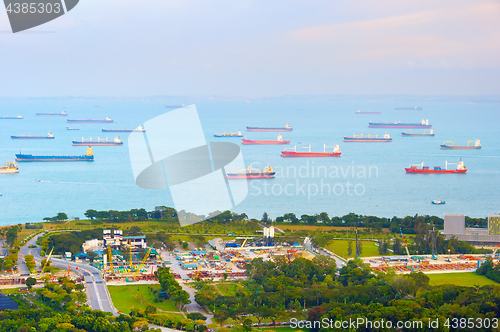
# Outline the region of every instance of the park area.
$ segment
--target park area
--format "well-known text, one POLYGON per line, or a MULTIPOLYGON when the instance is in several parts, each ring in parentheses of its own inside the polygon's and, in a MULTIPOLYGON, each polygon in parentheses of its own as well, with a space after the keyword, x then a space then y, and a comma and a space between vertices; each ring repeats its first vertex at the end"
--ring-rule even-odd
POLYGON ((469 287, 476 286, 494 285, 498 286, 499 284, 485 277, 486 276, 479 275, 473 272, 465 272, 461 273, 448 273, 430 274, 426 274, 430 279, 429 285, 436 286, 446 284, 452 284, 458 286, 464 286, 469 287))
POLYGON ((155 285, 128 285, 120 286, 108 285, 109 292, 111 296, 114 305, 116 309, 126 314, 130 313, 131 308, 136 308, 144 310, 149 306, 153 306, 157 308, 159 313, 163 314, 164 313, 169 315, 174 320, 180 320, 184 318, 177 308, 173 301, 162 299, 161 302, 155 302, 155 296, 153 292, 161 290, 160 285, 155 285))
MULTIPOLYGON (((355 241, 352 241, 352 251, 350 255, 348 255, 348 242, 350 241, 344 240, 334 240, 328 244, 327 249, 344 258, 353 258, 355 255, 355 241)), ((362 242, 362 251, 360 257, 365 257, 380 256, 376 242, 364 240, 362 242)), ((390 253, 385 256, 391 255, 390 253)))

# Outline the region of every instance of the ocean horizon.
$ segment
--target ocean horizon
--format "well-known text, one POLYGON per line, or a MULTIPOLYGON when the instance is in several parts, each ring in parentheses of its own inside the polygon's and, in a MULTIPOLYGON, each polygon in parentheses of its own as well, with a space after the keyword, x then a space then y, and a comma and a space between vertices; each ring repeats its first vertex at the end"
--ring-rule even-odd
MULTIPOLYGON (((152 211, 156 205, 174 206, 170 191, 143 189, 135 184, 128 151, 128 133, 104 133, 101 128, 134 128, 148 120, 173 109, 164 106, 196 105, 206 142, 238 142, 246 165, 261 169, 269 164, 277 173, 275 178, 248 181, 248 197, 231 211, 259 219, 265 210, 272 219, 287 213, 315 215, 325 211, 331 216, 340 216, 350 213, 383 217, 414 215, 436 215, 441 217, 446 213, 462 213, 471 217, 483 217, 500 213, 500 199, 497 186, 500 176, 499 102, 495 96, 491 97, 448 100, 444 97, 403 97, 371 99, 343 96, 335 98, 303 96, 294 98, 269 98, 255 99, 218 97, 214 99, 186 97, 115 98, 0 98, 0 117, 23 115, 23 120, 0 120, 0 163, 12 162, 18 152, 39 155, 84 155, 87 147, 71 146, 72 139, 106 138, 113 139, 117 134, 125 141, 123 146, 93 147, 96 161, 71 163, 58 162, 42 163, 19 162, 19 174, 0 174, 0 225, 38 222, 64 211, 71 218, 83 218, 85 210, 129 210, 136 207, 152 211), (288 145, 240 145, 241 138, 214 138, 214 132, 242 131, 245 139, 275 139, 279 132, 246 132, 246 126, 283 127, 287 123, 293 126, 293 132, 281 132, 284 139, 292 142, 288 145), (401 132, 409 129, 386 129, 368 128, 368 122, 405 122, 418 123, 427 118, 435 131, 435 137, 402 137, 401 132), (325 144, 330 147, 338 143, 343 155, 332 158, 282 158, 279 153, 286 148, 311 146, 311 151, 322 151, 325 144), (455 163, 462 159, 468 170, 467 174, 406 174, 404 168, 422 162, 428 167, 445 166, 445 162, 455 163), (342 137, 362 134, 383 136, 387 131, 394 140, 389 143, 345 143, 342 137), (439 150, 444 141, 453 141, 455 145, 464 145, 479 138, 483 147, 477 150, 439 150), (66 124, 67 119, 104 118, 108 116, 116 122, 109 124, 66 124), (29 134, 46 135, 50 131, 56 138, 52 140, 12 140, 10 135, 29 134), (68 112, 68 117, 38 117, 35 113, 63 112, 68 112), (422 111, 403 111, 394 108, 421 106, 422 111), (383 112, 379 115, 355 114, 355 110, 383 112), (433 199, 446 200, 446 205, 431 205, 433 199), (66 126, 77 127, 79 131, 67 131, 66 126)), ((422 128, 411 131, 422 132, 422 128)))

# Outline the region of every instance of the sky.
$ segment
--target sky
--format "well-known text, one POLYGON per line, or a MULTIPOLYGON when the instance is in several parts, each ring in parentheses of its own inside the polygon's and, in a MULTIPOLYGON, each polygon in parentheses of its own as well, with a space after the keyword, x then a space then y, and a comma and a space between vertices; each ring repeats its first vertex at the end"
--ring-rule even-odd
POLYGON ((215 95, 260 97, 271 96, 315 94, 347 94, 482 95, 499 94, 500 87, 500 1, 430 1, 370 0, 364 1, 298 0, 205 0, 134 0, 82 0, 74 9, 56 20, 20 33, 12 34, 4 6, 0 10, 0 97, 102 96, 215 95))

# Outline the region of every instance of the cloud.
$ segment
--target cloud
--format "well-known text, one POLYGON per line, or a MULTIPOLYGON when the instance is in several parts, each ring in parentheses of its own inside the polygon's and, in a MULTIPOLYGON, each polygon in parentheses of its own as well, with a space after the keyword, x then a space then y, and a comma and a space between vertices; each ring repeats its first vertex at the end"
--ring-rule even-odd
POLYGON ((479 67, 490 66, 499 67, 498 59, 491 54, 500 55, 499 37, 500 31, 500 3, 487 3, 483 4, 458 6, 374 19, 326 25, 301 29, 292 32, 286 37, 289 41, 306 47, 316 49, 320 54, 322 49, 327 51, 325 55, 332 56, 336 60, 350 63, 366 60, 368 64, 384 62, 388 66, 411 63, 415 65, 426 63, 449 68, 455 66, 479 67))

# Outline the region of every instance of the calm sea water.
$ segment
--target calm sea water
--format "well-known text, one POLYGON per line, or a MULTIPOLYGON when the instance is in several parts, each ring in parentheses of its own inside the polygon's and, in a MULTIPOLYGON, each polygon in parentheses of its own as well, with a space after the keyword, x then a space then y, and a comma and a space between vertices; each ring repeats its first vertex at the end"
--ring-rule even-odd
MULTIPOLYGON (((23 116, 24 120, 0 120, 0 162, 13 161, 15 153, 82 155, 87 148, 71 146, 72 139, 107 137, 111 140, 116 134, 100 132, 103 127, 133 127, 170 110, 164 105, 196 104, 207 141, 241 142, 239 138, 216 139, 213 132, 241 130, 248 139, 275 139, 278 133, 244 133, 246 126, 283 126, 288 123, 294 126, 293 132, 283 134, 284 139, 291 140, 290 147, 312 146, 312 151, 323 151, 323 145, 340 144, 342 156, 338 158, 280 158, 284 146, 241 146, 245 163, 264 168, 268 163, 278 172, 276 179, 249 181, 249 196, 233 210, 259 219, 266 210, 272 218, 292 211, 298 215, 327 212, 331 215, 343 215, 350 212, 388 217, 421 214, 442 215, 446 213, 459 213, 479 217, 500 212, 500 200, 498 188, 500 177, 500 121, 499 104, 487 103, 476 104, 447 102, 418 103, 423 111, 395 111, 395 107, 416 105, 402 102, 255 101, 251 103, 240 101, 209 101, 124 99, 32 99, 0 100, 0 116, 23 116), (368 129, 368 121, 385 121, 419 122, 424 118, 428 118, 436 133, 436 137, 400 137, 401 129, 368 129), (424 161, 427 166, 444 166, 446 161, 457 162, 461 157, 469 171, 464 175, 405 175, 404 167, 424 161), (68 118, 102 118, 109 116, 116 121, 112 124, 69 124, 81 131, 66 131, 66 117, 36 117, 36 112, 59 112, 68 111, 68 118), (393 138, 392 143, 343 143, 343 135, 376 134, 383 135, 387 130, 393 138), (484 147, 479 150, 439 150, 444 140, 454 141, 455 145, 463 145, 478 137, 484 147), (19 134, 46 134, 50 130, 55 136, 55 140, 12 140, 9 136, 19 134), (358 110, 382 111, 382 115, 355 115, 358 110), (446 200, 446 205, 436 206, 429 203, 434 199, 446 200)), ((124 146, 94 147, 95 163, 19 163, 20 174, 0 176, 0 225, 39 221, 65 211, 70 217, 82 217, 86 209, 107 210, 125 210, 142 207, 150 210, 159 205, 173 206, 169 190, 148 190, 137 187, 132 174, 127 145, 127 133, 119 133, 125 142, 124 146)))

